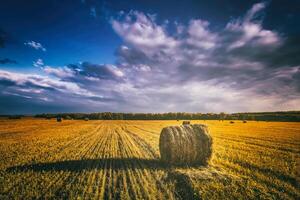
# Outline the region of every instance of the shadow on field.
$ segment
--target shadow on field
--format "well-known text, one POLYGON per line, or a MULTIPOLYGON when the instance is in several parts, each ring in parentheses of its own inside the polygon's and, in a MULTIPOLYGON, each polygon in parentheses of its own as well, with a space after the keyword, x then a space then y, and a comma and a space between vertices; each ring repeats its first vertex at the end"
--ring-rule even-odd
MULTIPOLYGON (((176 171, 177 168, 183 169, 189 166, 171 166, 164 163, 157 159, 130 158, 100 158, 97 159, 70 160, 53 162, 30 164, 17 166, 7 168, 6 171, 13 173, 20 172, 27 172, 31 171, 40 172, 63 171, 80 172, 86 170, 104 169, 108 170, 112 169, 113 171, 117 170, 140 169, 146 169, 155 171, 158 170, 164 170, 166 174, 165 178, 161 181, 166 184, 174 184, 174 191, 176 191, 175 196, 181 199, 194 199, 196 200, 201 199, 198 192, 194 188, 189 175, 181 172, 176 171)), ((208 170, 209 168, 203 166, 202 170, 208 170)), ((159 186, 163 183, 158 183, 159 186)))
POLYGON ((169 167, 160 161, 161 160, 155 159, 131 158, 102 158, 100 159, 93 159, 73 160, 59 161, 55 162, 39 163, 23 165, 7 168, 7 171, 11 172, 18 171, 78 171, 98 169, 111 169, 115 170, 130 169, 151 169, 155 170, 160 169, 165 169, 169 167))

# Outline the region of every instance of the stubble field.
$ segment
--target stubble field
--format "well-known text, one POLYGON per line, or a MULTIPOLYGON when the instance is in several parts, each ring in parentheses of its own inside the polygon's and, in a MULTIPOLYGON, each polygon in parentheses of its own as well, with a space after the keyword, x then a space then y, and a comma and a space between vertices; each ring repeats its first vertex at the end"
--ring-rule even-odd
POLYGON ((167 166, 160 162, 160 156, 158 147, 160 131, 165 126, 181 124, 181 121, 86 121, 68 120, 58 123, 54 120, 30 119, 20 120, 0 120, 0 199, 126 199, 300 199, 299 181, 300 163, 300 123, 282 122, 253 122, 243 123, 237 120, 233 125, 226 121, 191 121, 197 123, 207 124, 214 141, 213 146, 214 151, 212 159, 208 167, 177 167, 167 166))

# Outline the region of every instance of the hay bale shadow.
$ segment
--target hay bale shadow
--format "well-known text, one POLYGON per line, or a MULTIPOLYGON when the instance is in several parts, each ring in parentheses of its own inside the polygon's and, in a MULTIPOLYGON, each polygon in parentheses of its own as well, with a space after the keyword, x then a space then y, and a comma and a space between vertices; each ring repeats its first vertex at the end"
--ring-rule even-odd
POLYGON ((179 172, 175 170, 172 170, 167 173, 167 174, 165 181, 173 183, 175 187, 175 191, 176 197, 178 197, 180 199, 192 199, 196 200, 201 199, 200 195, 199 195, 198 191, 195 191, 193 184, 190 178, 186 174, 182 173, 179 172))
POLYGON ((131 158, 102 158, 98 159, 93 159, 71 160, 59 161, 55 162, 37 163, 22 165, 10 167, 5 170, 9 172, 28 171, 35 171, 39 172, 46 171, 72 171, 76 172, 85 170, 102 169, 124 170, 129 169, 148 169, 157 170, 166 169, 168 166, 161 162, 157 159, 153 159, 131 158))
POLYGON ((202 199, 201 192, 197 186, 199 184, 206 184, 209 182, 219 181, 225 183, 229 182, 227 180, 237 179, 237 177, 233 177, 226 172, 215 168, 211 166, 199 166, 197 167, 181 168, 179 167, 168 170, 164 181, 169 184, 173 184, 176 196, 179 199, 193 199, 197 200, 202 199))
POLYGON ((181 169, 186 169, 192 167, 200 167, 203 165, 173 165, 163 162, 159 159, 130 158, 100 158, 98 159, 92 159, 70 160, 66 160, 54 162, 46 162, 36 163, 36 162, 29 164, 14 166, 7 168, 6 171, 11 172, 34 171, 38 172, 47 171, 72 171, 76 172, 85 170, 102 169, 124 170, 129 169, 139 169, 162 170, 168 170, 177 167, 181 169))

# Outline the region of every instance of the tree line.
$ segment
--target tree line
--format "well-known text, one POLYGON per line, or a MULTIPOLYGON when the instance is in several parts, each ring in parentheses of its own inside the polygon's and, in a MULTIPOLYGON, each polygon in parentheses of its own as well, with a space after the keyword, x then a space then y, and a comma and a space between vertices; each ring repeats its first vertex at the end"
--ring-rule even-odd
POLYGON ((193 113, 179 112, 157 113, 116 113, 110 112, 88 113, 63 113, 51 114, 47 113, 39 114, 35 115, 36 118, 47 118, 47 119, 60 117, 64 119, 79 119, 102 120, 234 120, 269 121, 289 121, 300 122, 300 111, 288 111, 286 112, 267 112, 245 113, 232 113, 230 114, 222 112, 220 113, 193 113))

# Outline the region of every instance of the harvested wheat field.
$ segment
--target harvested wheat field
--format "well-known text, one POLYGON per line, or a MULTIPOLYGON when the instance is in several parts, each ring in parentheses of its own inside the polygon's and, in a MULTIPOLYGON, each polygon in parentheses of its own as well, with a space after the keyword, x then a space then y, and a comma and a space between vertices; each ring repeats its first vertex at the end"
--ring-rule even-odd
POLYGON ((116 199, 300 199, 299 181, 300 131, 300 123, 282 122, 248 122, 236 121, 232 124, 227 121, 192 121, 192 124, 199 123, 208 125, 210 133, 213 138, 213 155, 207 167, 169 166, 161 163, 159 149, 159 136, 163 127, 174 125, 181 125, 182 121, 108 121, 92 120, 88 121, 68 120, 58 123, 54 120, 28 119, 20 120, 0 120, 0 199, 116 199))

